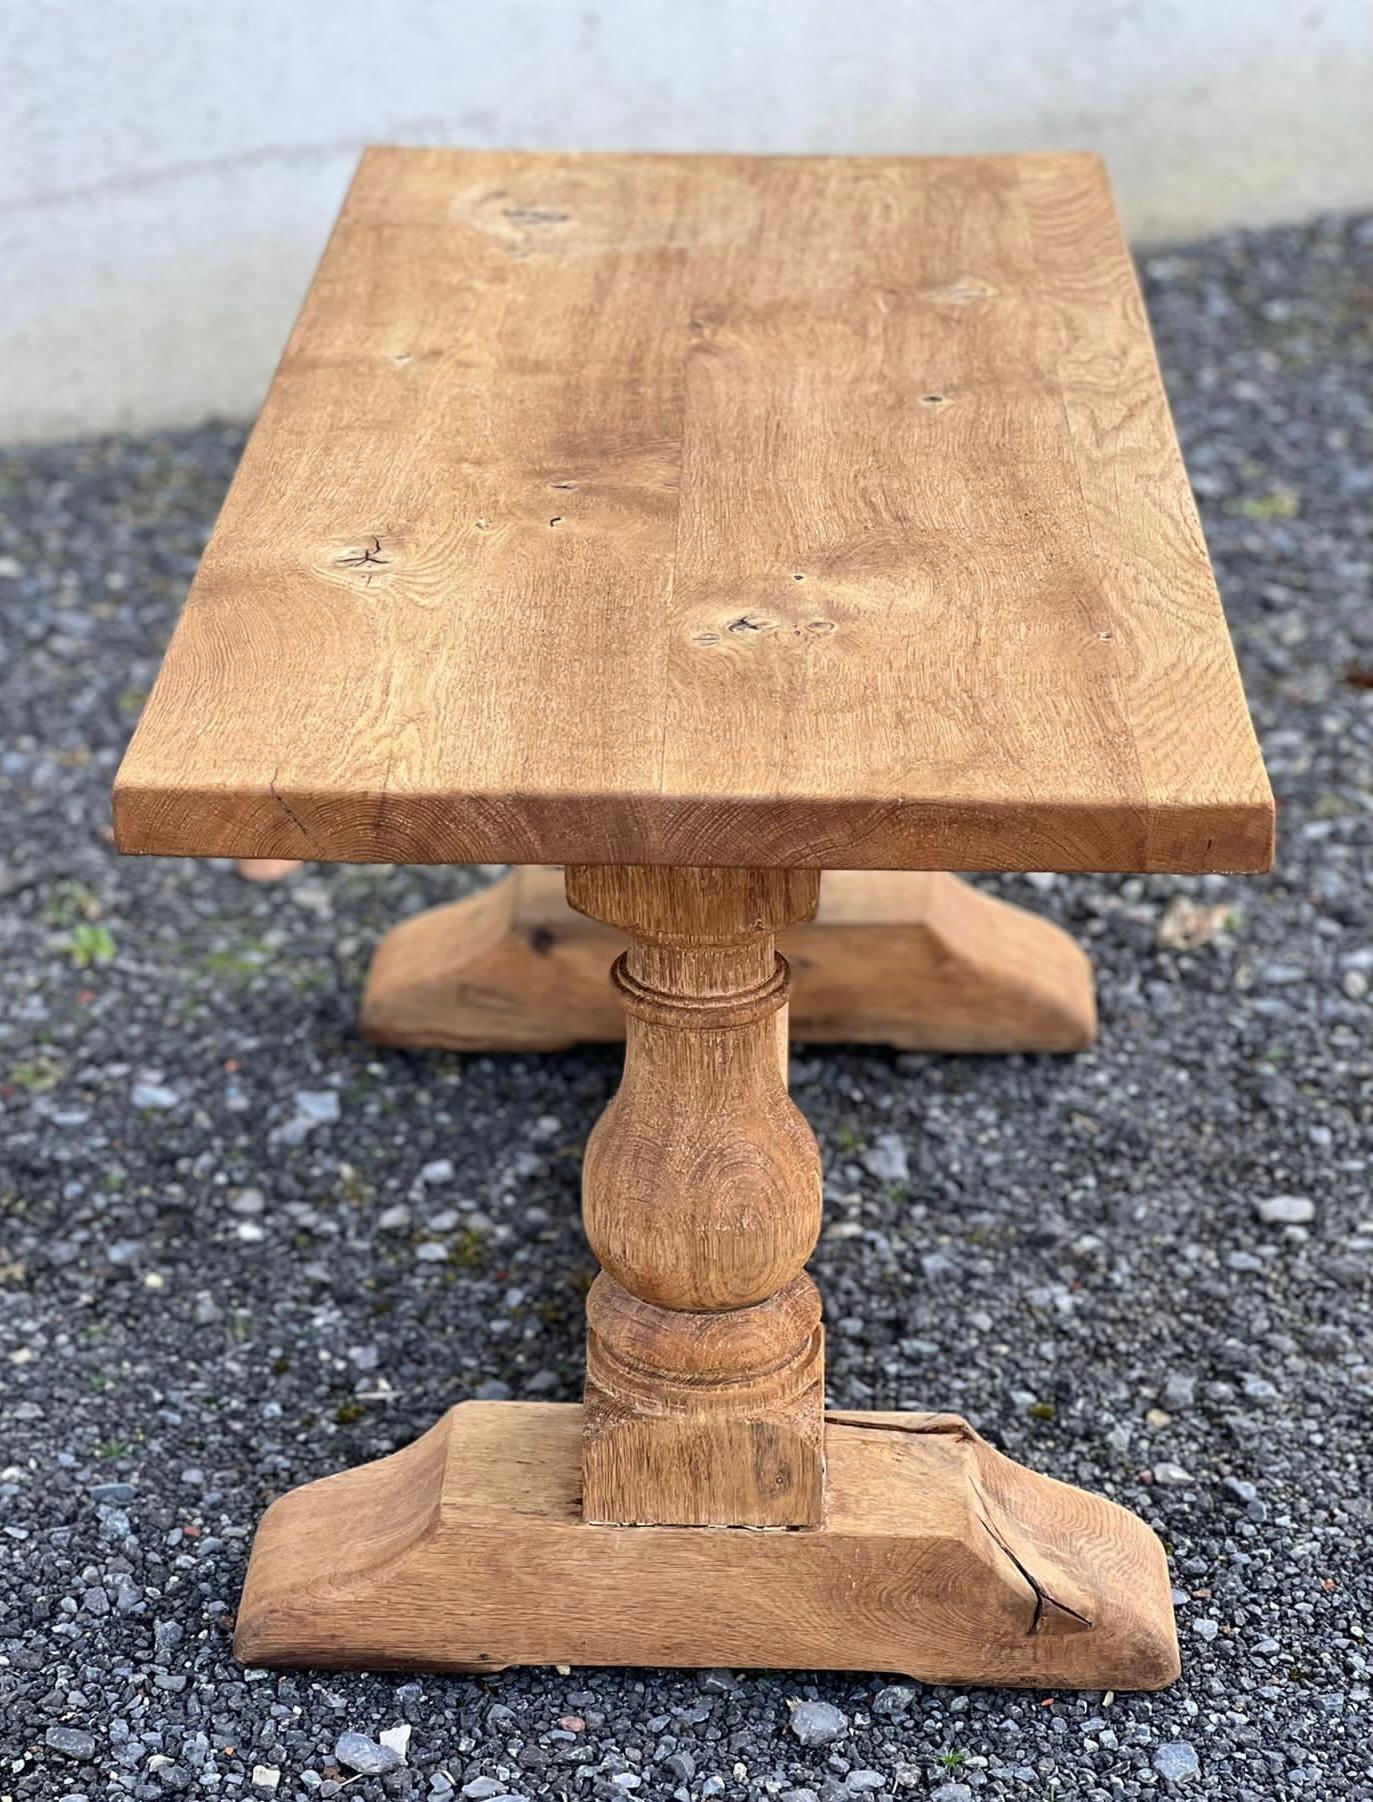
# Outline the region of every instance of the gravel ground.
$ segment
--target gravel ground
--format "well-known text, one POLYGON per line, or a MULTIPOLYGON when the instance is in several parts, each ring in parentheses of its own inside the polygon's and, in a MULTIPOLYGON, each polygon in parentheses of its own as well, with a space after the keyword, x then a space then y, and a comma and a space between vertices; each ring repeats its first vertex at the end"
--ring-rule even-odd
POLYGON ((855 1675, 540 1671, 476 1680, 245 1672, 231 1660, 230 1630, 253 1526, 272 1493, 401 1446, 462 1396, 577 1396, 588 1257, 576 1220, 578 1147, 616 1079, 610 1052, 519 1059, 381 1054, 352 1035, 368 951, 389 922, 483 878, 480 872, 317 868, 265 890, 218 864, 118 860, 107 839, 109 782, 242 443, 240 426, 26 451, 0 459, 5 648, 0 759, 0 1307, 4 1324, 0 1496, 0 1797, 231 1796, 595 1797, 932 1796, 1373 1796, 1369 1690, 1373 1228, 1370 1182, 1373 734, 1370 496, 1373 482, 1373 220, 1224 238, 1149 261, 1148 286, 1169 382, 1281 808, 1279 868, 1269 880, 1025 878, 997 886, 1069 925, 1098 960, 1102 1042, 1074 1060, 934 1058, 798 1049, 795 1086, 828 1158, 829 1226, 814 1263, 830 1311, 832 1400, 843 1406, 957 1407, 1014 1457, 1116 1497, 1157 1526, 1173 1556, 1185 1675, 1160 1697, 950 1691, 855 1675), (1219 934, 1194 951, 1167 946, 1179 896, 1205 906, 1219 934))

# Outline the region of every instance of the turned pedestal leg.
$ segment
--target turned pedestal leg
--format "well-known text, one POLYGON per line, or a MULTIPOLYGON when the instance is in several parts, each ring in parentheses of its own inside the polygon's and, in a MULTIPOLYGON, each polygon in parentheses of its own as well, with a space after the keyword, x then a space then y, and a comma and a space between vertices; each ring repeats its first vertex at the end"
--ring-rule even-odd
MULTIPOLYGON (((793 1037, 809 1043, 875 1043, 904 1049, 955 1053, 1072 1052, 1092 1042, 1096 1021, 1091 964, 1076 942, 1055 925, 941 872, 841 871, 824 874, 816 918, 784 929, 778 944, 792 971, 791 1018, 793 1037)), ((383 1044, 462 1050, 549 1050, 622 1037, 625 1017, 606 974, 625 937, 617 926, 577 914, 566 903, 561 872, 537 865, 516 869, 480 893, 418 915, 393 928, 377 947, 359 1021, 365 1035, 383 1044)))
POLYGON ((588 1145, 584 1179, 586 1229, 603 1267, 590 1293, 585 1404, 462 1403, 405 1451, 293 1492, 272 1505, 255 1540, 235 1641, 247 1662, 489 1670, 508 1664, 726 1665, 902 1671, 927 1681, 1124 1689, 1162 1687, 1178 1673, 1177 1646, 1164 1550, 1145 1524, 1111 1502, 1028 1471, 995 1451, 956 1415, 824 1412, 819 1298, 803 1267, 819 1231, 820 1175, 814 1139, 785 1091, 786 972, 773 937, 815 907, 816 877, 802 872, 581 868, 567 872, 570 900, 629 937, 615 977, 627 1016, 625 1079, 588 1145))
POLYGON ((603 1269, 590 1294, 583 1461, 584 1509, 591 1521, 649 1524, 808 1526, 820 1523, 823 1501, 823 1344, 818 1293, 803 1269, 820 1229, 821 1181, 818 1146, 785 1086, 787 969, 774 948, 775 932, 815 911, 819 884, 815 872, 581 868, 566 872, 571 905, 630 934, 614 972, 627 1020, 624 1080, 587 1146, 583 1184, 585 1230, 603 1269))

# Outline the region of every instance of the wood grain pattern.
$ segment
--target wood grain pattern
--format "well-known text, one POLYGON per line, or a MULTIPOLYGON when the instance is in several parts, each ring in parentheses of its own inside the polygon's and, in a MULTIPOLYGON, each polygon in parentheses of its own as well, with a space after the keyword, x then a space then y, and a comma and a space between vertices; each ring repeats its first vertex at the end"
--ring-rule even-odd
POLYGON ((548 1664, 883 1670, 934 1683, 1157 1690, 1177 1677, 1178 1655, 1165 1553, 1148 1526, 1111 1502, 1023 1469, 986 1444, 956 1415, 832 1413, 827 1419, 828 1505, 822 1526, 783 1533, 591 1525, 581 1518, 581 1409, 558 1404, 467 1402, 452 1410, 416 1444, 384 1460, 313 1483, 276 1501, 260 1526, 238 1615, 235 1651, 248 1664, 487 1671, 514 1664, 548 1664))
POLYGON ((751 1307, 712 1313, 667 1310, 642 1301, 602 1271, 589 1292, 582 1462, 583 1514, 588 1522, 646 1526, 793 1528, 818 1525, 825 1511, 824 1344, 819 1293, 805 1273, 751 1307))
POLYGON ((583 1219, 589 1243, 603 1268, 589 1296, 583 1482, 586 1519, 624 1524, 785 1527, 817 1524, 823 1515, 823 1341, 818 1293, 803 1268, 821 1229, 820 1159, 814 1135, 787 1093, 786 966, 774 951, 776 930, 815 913, 819 879, 813 870, 568 866, 568 903, 630 935, 613 971, 627 1019, 623 1082, 588 1140, 583 1171, 583 1219))
MULTIPOLYGON (((790 968, 789 1017, 792 1039, 813 1043, 878 1043, 909 1050, 968 1053, 1071 1053, 1095 1037, 1096 1013, 1091 962, 1064 930, 943 872, 825 872, 816 920, 782 930, 776 941, 790 968)), ((360 1030, 381 1045, 456 1050, 545 1051, 624 1038, 624 1014, 607 971, 626 943, 622 934, 567 907, 560 870, 523 865, 480 892, 414 916, 388 931, 374 954, 361 1007, 360 1030)))
POLYGON ((573 156, 375 150, 365 156, 262 413, 116 787, 116 840, 125 851, 422 862, 502 861, 871 868, 1262 869, 1271 857, 1270 799, 1156 368, 1140 299, 1100 164, 1087 155, 914 159, 573 156))

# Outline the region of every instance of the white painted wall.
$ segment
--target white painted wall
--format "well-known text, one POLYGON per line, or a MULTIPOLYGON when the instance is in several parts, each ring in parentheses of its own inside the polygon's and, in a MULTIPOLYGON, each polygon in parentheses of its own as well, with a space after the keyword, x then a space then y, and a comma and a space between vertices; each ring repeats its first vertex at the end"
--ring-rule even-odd
POLYGON ((684 0, 12 0, 0 12, 6 150, 0 167, 0 440, 180 423, 255 410, 360 146, 368 141, 486 146, 922 153, 1037 147, 1098 148, 1108 156, 1135 241, 1148 242, 1373 203, 1373 6, 1367 0, 684 0))

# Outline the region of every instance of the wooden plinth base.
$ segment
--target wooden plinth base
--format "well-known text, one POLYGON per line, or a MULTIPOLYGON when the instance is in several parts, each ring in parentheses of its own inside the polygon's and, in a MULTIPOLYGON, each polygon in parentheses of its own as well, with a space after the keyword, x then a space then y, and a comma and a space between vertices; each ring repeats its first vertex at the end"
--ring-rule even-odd
MULTIPOLYGON (((1092 1042, 1096 1024, 1092 971, 1087 957, 1063 930, 942 872, 826 872, 816 919, 779 934, 778 945, 792 967, 791 1033, 801 1041, 886 1044, 901 1049, 949 1052, 1071 1052, 1092 1042)), ((390 931, 377 949, 363 1000, 360 1025, 364 1035, 381 1044, 457 1050, 555 1050, 580 1042, 614 1042, 624 1037, 623 1012, 606 973, 625 941, 614 928, 573 912, 566 903, 560 871, 536 866, 518 869, 481 893, 418 915, 390 931)))
POLYGON ((827 1501, 823 1527, 797 1530, 586 1525, 581 1516, 582 1408, 569 1405, 471 1402, 454 1408, 416 1444, 389 1458, 309 1485, 276 1501, 259 1528, 238 1618, 236 1654, 249 1665, 365 1666, 479 1672, 528 1663, 897 1671, 928 1682, 1070 1688, 1158 1689, 1178 1676, 1178 1653, 1164 1550, 1143 1522, 1111 1502, 1023 1469, 988 1446, 957 1416, 909 1414, 832 1414, 826 1419, 827 1501))

